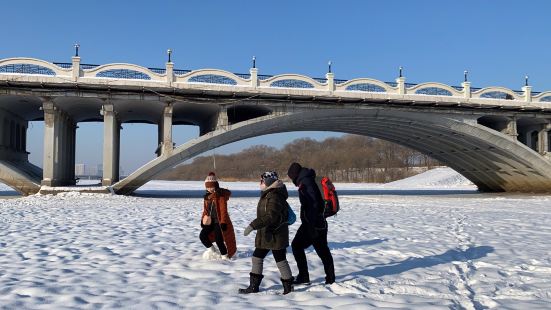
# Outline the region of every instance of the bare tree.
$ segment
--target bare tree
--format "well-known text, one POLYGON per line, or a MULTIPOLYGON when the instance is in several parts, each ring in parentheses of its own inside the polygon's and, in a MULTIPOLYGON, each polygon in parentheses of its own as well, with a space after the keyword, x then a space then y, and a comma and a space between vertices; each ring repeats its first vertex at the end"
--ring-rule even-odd
MULTIPOLYGON (((234 154, 216 156, 216 173, 222 180, 256 180, 262 172, 269 170, 277 170, 283 178, 290 163, 299 162, 305 166, 316 168, 317 174, 329 176, 335 182, 389 182, 412 175, 423 169, 429 169, 440 163, 424 154, 393 143, 368 137, 355 135, 345 135, 338 138, 329 138, 322 141, 318 141, 308 138, 297 139, 285 145, 280 149, 263 145, 256 145, 234 154)), ((202 180, 208 172, 214 170, 212 156, 202 156, 196 158, 190 163, 177 166, 162 175, 162 179, 202 180)))

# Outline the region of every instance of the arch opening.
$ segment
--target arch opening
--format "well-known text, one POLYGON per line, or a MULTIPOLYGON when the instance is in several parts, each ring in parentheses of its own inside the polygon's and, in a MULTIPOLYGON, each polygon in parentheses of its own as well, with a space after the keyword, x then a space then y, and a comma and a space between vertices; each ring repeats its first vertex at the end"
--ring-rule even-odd
POLYGON ((399 180, 440 164, 429 156, 390 141, 362 135, 315 131, 309 132, 300 132, 299 131, 264 135, 235 142, 229 144, 199 155, 169 169, 158 176, 161 180, 202 180, 206 171, 215 169, 218 176, 226 180, 249 181, 256 181, 261 173, 268 170, 274 170, 279 172, 281 178, 286 178, 284 173, 291 162, 296 161, 306 166, 315 168, 318 174, 328 176, 335 182, 351 182, 380 183, 399 180), (345 154, 339 151, 346 149, 345 154))
POLYGON ((151 80, 150 76, 144 73, 138 71, 127 69, 109 69, 111 70, 106 70, 98 72, 95 77, 113 78, 118 79, 128 79, 147 80, 151 80))
POLYGON ((206 74, 202 75, 196 75, 189 78, 188 82, 195 83, 221 84, 224 85, 237 85, 237 81, 228 77, 220 75, 210 74, 206 74))
POLYGON ((422 88, 415 91, 415 94, 431 95, 446 96, 452 96, 452 93, 448 90, 443 88, 437 87, 424 87, 426 88, 422 88))
POLYGON ((436 118, 425 113, 414 113, 407 111, 394 111, 377 109, 346 111, 348 110, 322 109, 320 110, 309 110, 305 113, 276 114, 233 125, 229 128, 222 128, 177 147, 169 157, 152 161, 130 175, 130 177, 114 185, 114 190, 118 193, 127 195, 164 170, 207 151, 239 140, 271 133, 307 130, 325 130, 366 135, 398 143, 428 154, 466 176, 482 190, 489 191, 543 191, 548 190, 551 177, 545 175, 545 169, 536 171, 531 167, 536 163, 551 168, 550 164, 544 161, 540 155, 516 145, 507 137, 478 125, 474 125, 449 117, 436 118))
POLYGON ((78 181, 78 184, 100 184, 103 174, 103 136, 104 126, 103 122, 97 122, 78 122, 75 137, 75 154, 74 171, 75 177, 78 181))
POLYGON ((122 160, 119 164, 119 178, 122 180, 131 172, 142 166, 157 157, 156 151, 158 147, 158 124, 138 123, 121 123, 120 140, 120 157, 122 160))
POLYGON ((490 115, 492 116, 484 116, 477 119, 477 123, 481 125, 492 129, 502 133, 506 133, 507 131, 510 120, 509 118, 501 116, 496 116, 490 115))
POLYGON ((247 105, 236 105, 227 108, 227 112, 228 120, 229 124, 233 124, 263 116, 270 114, 272 110, 268 108, 263 106, 247 105))
MULTIPOLYGON (((538 150, 539 144, 538 146, 539 137, 532 137, 538 135, 540 131, 545 130, 546 121, 541 119, 523 118, 519 118, 517 121, 517 125, 518 141, 524 144, 535 151, 540 151, 538 150)), ((543 152, 544 150, 540 150, 543 152)))
POLYGON ((0 66, 0 73, 7 73, 30 74, 43 75, 56 76, 55 72, 51 69, 46 67, 32 64, 10 64, 6 65, 0 66))

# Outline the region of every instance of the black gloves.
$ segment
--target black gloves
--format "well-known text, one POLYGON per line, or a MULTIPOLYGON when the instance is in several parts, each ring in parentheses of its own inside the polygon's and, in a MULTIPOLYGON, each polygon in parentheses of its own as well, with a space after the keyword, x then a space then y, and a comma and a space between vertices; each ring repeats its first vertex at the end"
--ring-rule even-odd
POLYGON ((222 223, 220 224, 221 228, 222 231, 226 231, 227 229, 227 224, 226 223, 222 223))

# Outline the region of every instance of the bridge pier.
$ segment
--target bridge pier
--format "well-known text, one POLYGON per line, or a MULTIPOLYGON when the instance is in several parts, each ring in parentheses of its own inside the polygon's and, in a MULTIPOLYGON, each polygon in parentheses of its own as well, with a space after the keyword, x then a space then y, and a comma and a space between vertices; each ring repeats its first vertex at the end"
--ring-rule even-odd
POLYGON ((507 122, 506 121, 506 126, 502 132, 510 136, 513 140, 517 140, 518 135, 517 128, 517 122, 516 118, 512 117, 514 118, 509 118, 507 122))
POLYGON ((200 135, 203 135, 218 129, 227 129, 229 124, 228 116, 227 111, 227 107, 225 106, 220 106, 218 113, 214 114, 209 120, 200 126, 200 135))
POLYGON ((227 129, 229 122, 227 112, 227 107, 225 106, 220 106, 220 109, 218 113, 215 128, 215 130, 220 129, 227 129))
POLYGON ((549 142, 548 131, 550 130, 550 126, 548 121, 540 119, 534 120, 525 118, 521 119, 522 123, 517 123, 518 129, 518 141, 524 144, 535 151, 543 155, 548 152, 549 146, 549 142))
POLYGON ((50 100, 43 101, 44 121, 44 148, 42 185, 51 186, 75 185, 74 165, 75 157, 75 150, 76 124, 67 114, 63 112, 50 100))
POLYGON ((551 129, 549 124, 544 124, 546 125, 542 125, 542 127, 538 133, 538 152, 542 155, 546 155, 549 151, 549 130, 551 129))
POLYGON ((113 104, 106 104, 102 106, 102 111, 104 119, 104 128, 103 151, 103 169, 102 186, 110 186, 119 180, 119 171, 120 149, 120 124, 115 113, 113 104))
POLYGON ((169 104, 164 107, 162 116, 158 125, 158 139, 159 147, 157 151, 157 156, 167 155, 171 153, 173 148, 172 135, 172 122, 173 108, 172 104, 169 104))

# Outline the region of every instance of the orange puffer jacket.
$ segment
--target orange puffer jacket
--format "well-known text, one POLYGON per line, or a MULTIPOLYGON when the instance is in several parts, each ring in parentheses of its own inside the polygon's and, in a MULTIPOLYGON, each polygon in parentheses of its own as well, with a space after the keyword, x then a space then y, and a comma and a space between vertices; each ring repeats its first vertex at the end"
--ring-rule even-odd
MULTIPOLYGON (((204 198, 204 203, 203 212, 201 218, 206 215, 208 215, 209 206, 213 201, 216 208, 217 219, 219 224, 226 224, 227 226, 226 231, 221 231, 228 251, 228 257, 232 257, 236 252, 236 242, 234 230, 233 225, 230 218, 227 206, 227 202, 231 195, 231 191, 223 188, 219 188, 213 193, 206 194, 204 198)), ((214 232, 209 233, 209 239, 213 242, 215 241, 214 232)))

